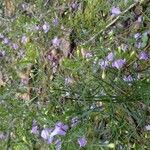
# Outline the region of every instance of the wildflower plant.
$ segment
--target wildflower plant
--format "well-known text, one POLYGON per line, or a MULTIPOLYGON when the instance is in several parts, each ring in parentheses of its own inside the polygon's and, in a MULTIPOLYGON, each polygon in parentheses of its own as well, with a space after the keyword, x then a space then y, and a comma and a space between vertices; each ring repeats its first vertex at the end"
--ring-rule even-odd
POLYGON ((119 0, 115 1, 93 0, 75 0, 71 1, 67 0, 46 1, 38 0, 25 2, 21 0, 15 2, 11 1, 15 8, 15 15, 9 18, 5 15, 5 11, 9 11, 6 3, 0 2, 4 7, 0 7, 0 12, 3 11, 2 18, 0 13, 0 95, 0 149, 29 150, 33 149, 46 150, 62 150, 91 149, 95 150, 102 149, 150 149, 149 145, 150 135, 150 116, 149 118, 150 111, 149 107, 150 99, 150 47, 149 42, 150 35, 149 20, 150 16, 149 9, 150 5, 145 1, 129 1, 119 0))

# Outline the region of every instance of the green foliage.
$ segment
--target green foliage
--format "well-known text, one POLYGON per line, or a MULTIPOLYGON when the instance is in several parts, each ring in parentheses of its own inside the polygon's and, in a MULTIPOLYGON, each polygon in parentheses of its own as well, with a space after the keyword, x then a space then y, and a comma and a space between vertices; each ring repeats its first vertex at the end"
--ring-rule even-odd
POLYGON ((10 40, 9 44, 3 42, 4 38, 0 37, 0 134, 0 149, 25 150, 30 150, 34 149, 41 150, 55 150, 56 143, 48 144, 41 136, 41 131, 45 128, 54 128, 56 122, 62 121, 69 126, 66 136, 55 136, 62 140, 62 150, 74 150, 79 149, 78 138, 84 136, 87 140, 87 144, 84 148, 88 150, 127 149, 150 149, 149 145, 150 135, 146 128, 150 121, 150 111, 149 107, 150 101, 150 63, 149 59, 140 59, 140 52, 145 52, 149 54, 149 22, 150 14, 147 6, 143 3, 139 3, 138 6, 144 7, 138 16, 134 8, 122 15, 119 20, 106 30, 104 28, 116 18, 111 15, 111 10, 113 6, 118 6, 122 12, 135 2, 131 0, 125 3, 123 0, 110 1, 100 0, 86 0, 78 1, 78 8, 74 10, 71 9, 71 3, 69 0, 51 1, 35 0, 37 1, 27 1, 29 9, 25 11, 19 6, 25 1, 16 1, 16 13, 9 21, 3 16, 4 21, 0 29, 1 33, 10 40), (51 60, 52 53, 55 48, 51 45, 54 37, 65 39, 70 42, 73 39, 77 46, 72 57, 66 57, 62 54, 67 51, 67 48, 54 56, 53 60, 51 60), (114 53, 115 57, 113 61, 108 61, 108 65, 104 68, 101 62, 105 61, 110 52, 114 53), (120 59, 125 59, 125 63, 122 68, 113 67, 114 61, 120 59), (34 119, 37 123, 40 134, 38 135, 31 133, 34 119), (81 44, 87 41, 101 30, 105 30, 86 45, 81 44), (78 117, 79 122, 76 127, 72 127, 71 118, 78 117), (144 17, 139 28, 134 27, 139 16, 144 17), (45 32, 43 28, 44 23, 48 23, 50 26, 49 32, 45 32), (27 38, 27 42, 23 43, 21 39, 24 34, 27 38), (142 36, 139 38, 133 38, 137 31, 142 36), (58 18, 59 24, 57 25, 53 24, 54 18, 58 18), (132 80, 124 80, 128 75, 132 75, 132 80), (13 43, 17 44, 19 48, 13 49, 13 43), (8 136, 1 140, 1 133, 8 136), (76 33, 70 37, 70 31, 74 31, 76 33), (35 25, 39 25, 39 29, 35 29, 35 25), (4 50, 5 52, 3 57, 1 54, 4 50), (140 48, 135 47, 140 43, 140 48))

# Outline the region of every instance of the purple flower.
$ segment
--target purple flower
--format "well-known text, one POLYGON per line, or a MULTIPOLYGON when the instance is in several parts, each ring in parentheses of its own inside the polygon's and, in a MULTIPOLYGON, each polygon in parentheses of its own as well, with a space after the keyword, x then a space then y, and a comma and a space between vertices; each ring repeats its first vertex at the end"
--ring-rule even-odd
POLYGON ((52 137, 56 135, 64 135, 62 136, 66 135, 66 133, 69 127, 67 127, 69 126, 62 123, 63 122, 58 122, 55 126, 55 128, 51 134, 51 138, 52 137))
POLYGON ((136 33, 135 35, 134 33, 134 37, 137 41, 140 37, 141 39, 141 34, 140 33, 136 33))
POLYGON ((139 58, 141 60, 148 60, 149 58, 149 56, 147 52, 142 51, 141 53, 140 51, 139 58))
POLYGON ((61 150, 62 145, 62 141, 59 139, 58 138, 55 142, 55 144, 56 150, 61 150))
POLYGON ((85 147, 87 143, 87 140, 83 137, 79 138, 78 137, 78 142, 80 146, 81 147, 85 147))
POLYGON ((39 133, 39 129, 37 124, 35 120, 34 119, 32 126, 31 133, 34 134, 38 135, 39 133))
POLYGON ((24 35, 23 35, 21 39, 21 43, 26 44, 28 41, 28 37, 24 35))
POLYGON ((120 14, 121 12, 119 7, 112 7, 111 12, 113 16, 116 16, 120 14))
POLYGON ((53 136, 50 136, 52 131, 52 129, 48 128, 44 128, 41 133, 41 137, 45 140, 46 140, 48 144, 52 143, 53 141, 53 136))
POLYGON ((129 82, 133 81, 133 79, 131 75, 127 75, 129 76, 124 76, 123 80, 127 82, 129 82))
POLYGON ((78 117, 74 117, 73 119, 72 117, 71 123, 71 127, 75 127, 80 121, 79 121, 78 117))
POLYGON ((46 33, 50 30, 50 26, 49 23, 45 22, 43 26, 42 27, 45 33, 46 33))
POLYGON ((109 62, 107 60, 103 60, 99 62, 99 64, 101 67, 101 69, 106 69, 107 65, 108 67, 109 62))
POLYGON ((114 57, 114 53, 112 52, 111 52, 107 55, 106 60, 111 61, 113 61, 114 57))
POLYGON ((15 51, 16 50, 19 48, 18 44, 14 43, 13 42, 12 47, 15 51))
POLYGON ((0 34, 0 39, 3 39, 4 37, 4 36, 1 32, 0 34))
POLYGON ((124 65, 126 61, 125 59, 119 59, 117 60, 112 63, 112 67, 119 69, 121 69, 124 65))
POLYGON ((92 53, 88 52, 85 54, 85 58, 88 59, 92 57, 94 55, 92 53))
POLYGON ((71 10, 73 11, 78 9, 79 3, 78 5, 77 1, 76 1, 72 3, 71 6, 71 10))
POLYGON ((61 40, 57 38, 59 37, 55 37, 52 41, 53 46, 57 48, 58 47, 60 46, 61 40))
POLYGON ((31 130, 31 133, 36 134, 38 135, 39 133, 38 126, 33 126, 31 130))
POLYGON ((5 140, 7 137, 7 135, 2 132, 0 132, 0 140, 5 140))
POLYGON ((136 42, 135 45, 135 47, 139 49, 140 47, 141 49, 142 43, 140 42, 136 42))
POLYGON ((2 44, 7 44, 11 41, 7 38, 4 38, 2 42, 4 43, 2 44))
POLYGON ((54 26, 56 26, 60 23, 59 22, 58 18, 54 18, 52 22, 54 26))
POLYGON ((146 130, 149 131, 150 131, 150 124, 146 125, 148 126, 145 126, 146 130))
POLYGON ((39 25, 35 25, 34 24, 33 29, 36 31, 40 30, 40 26, 39 25))
POLYGON ((24 11, 28 9, 29 5, 30 4, 24 3, 22 4, 21 5, 23 11, 24 9, 24 11))
POLYGON ((0 57, 4 57, 5 55, 5 51, 0 51, 0 57))
POLYGON ((70 77, 66 77, 65 79, 65 83, 66 85, 70 85, 74 83, 74 80, 70 77))
POLYGON ((142 22, 143 19, 142 16, 139 16, 137 20, 137 22, 142 22))

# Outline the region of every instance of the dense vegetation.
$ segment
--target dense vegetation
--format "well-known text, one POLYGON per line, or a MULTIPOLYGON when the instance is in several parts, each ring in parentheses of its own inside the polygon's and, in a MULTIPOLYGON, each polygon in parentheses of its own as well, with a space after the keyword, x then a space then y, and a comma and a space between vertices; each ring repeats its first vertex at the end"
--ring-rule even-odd
POLYGON ((134 150, 150 149, 150 78, 150 0, 47 0, 4 0, 0 2, 0 150, 7 150, 74 150, 78 149, 97 150, 105 150, 110 149, 121 150, 125 150, 136 149, 134 150))

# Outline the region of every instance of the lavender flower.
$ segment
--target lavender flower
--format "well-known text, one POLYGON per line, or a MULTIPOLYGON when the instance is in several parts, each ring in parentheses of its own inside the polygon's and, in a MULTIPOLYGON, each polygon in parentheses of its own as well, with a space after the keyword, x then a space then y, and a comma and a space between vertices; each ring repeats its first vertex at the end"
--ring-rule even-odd
POLYGON ((54 18, 52 22, 54 26, 56 26, 60 23, 59 22, 58 18, 54 18))
POLYGON ((57 38, 59 37, 55 37, 52 41, 53 46, 57 48, 58 47, 60 46, 61 40, 57 38))
POLYGON ((88 52, 85 54, 85 58, 88 59, 92 57, 94 55, 92 53, 88 52))
POLYGON ((139 16, 137 20, 137 22, 142 22, 143 19, 142 16, 139 16))
POLYGON ((99 62, 100 67, 102 68, 100 69, 106 69, 107 65, 108 67, 109 62, 107 60, 103 60, 99 62))
POLYGON ((68 85, 69 83, 69 85, 74 83, 74 80, 72 78, 68 77, 66 78, 65 79, 65 84, 68 85))
POLYGON ((111 52, 107 55, 106 60, 111 61, 113 61, 114 57, 114 53, 112 52, 111 52))
POLYGON ((21 4, 21 7, 23 11, 27 10, 29 6, 30 5, 26 3, 22 3, 24 4, 21 4))
POLYGON ((142 47, 142 43, 140 42, 136 42, 135 45, 136 48, 140 49, 142 47))
POLYGON ((146 125, 148 126, 145 126, 146 130, 149 131, 150 131, 150 124, 146 125))
POLYGON ((52 131, 52 129, 48 128, 44 128, 41 133, 41 137, 45 140, 46 140, 48 144, 52 143, 53 141, 53 136, 50 136, 52 131))
POLYGON ((33 29, 36 31, 40 30, 40 26, 39 25, 35 25, 34 24, 33 29))
POLYGON ((5 51, 0 51, 0 57, 4 57, 5 55, 5 51))
POLYGON ((79 5, 76 0, 75 2, 71 3, 71 7, 70 5, 72 11, 74 11, 78 9, 79 5))
POLYGON ((31 133, 39 135, 37 134, 39 134, 38 127, 39 126, 33 126, 31 130, 31 133))
POLYGON ((68 125, 63 124, 62 122, 58 122, 55 126, 55 128, 51 134, 51 138, 52 137, 56 135, 64 135, 62 136, 66 135, 66 133, 68 129, 68 125))
POLYGON ((10 40, 8 38, 4 38, 2 42, 4 44, 9 44, 10 40))
POLYGON ((142 51, 141 53, 140 51, 139 58, 141 60, 148 60, 149 58, 149 56, 147 52, 142 51))
POLYGON ((38 126, 35 120, 34 119, 32 126, 31 133, 37 135, 39 134, 39 131, 38 126))
POLYGON ((87 143, 87 140, 83 137, 79 138, 78 137, 78 142, 80 146, 81 147, 85 147, 87 143))
POLYGON ((15 51, 16 50, 19 48, 18 44, 14 43, 13 42, 12 47, 15 51))
POLYGON ((0 132, 0 140, 5 140, 7 137, 7 135, 2 132, 0 132))
POLYGON ((111 12, 113 16, 116 16, 120 14, 121 12, 119 7, 112 7, 111 12))
POLYGON ((71 123, 71 127, 75 127, 80 121, 79 121, 78 117, 74 117, 73 119, 72 117, 71 123))
POLYGON ((127 75, 129 76, 124 76, 123 80, 127 82, 129 82, 133 81, 133 79, 131 75, 127 75))
POLYGON ((55 144, 56 150, 61 150, 62 145, 62 141, 59 139, 58 138, 55 142, 55 144))
POLYGON ((134 33, 134 38, 137 40, 141 38, 141 34, 140 33, 136 33, 135 35, 134 33))
POLYGON ((4 36, 1 32, 0 34, 0 39, 3 39, 4 37, 4 36))
POLYGON ((42 27, 45 33, 46 33, 50 30, 50 26, 49 23, 45 22, 43 26, 42 27))
POLYGON ((119 59, 117 60, 112 63, 112 67, 119 69, 121 69, 124 65, 126 61, 125 59, 119 59))
POLYGON ((21 43, 24 44, 26 44, 28 41, 28 37, 24 35, 23 35, 21 39, 21 43))

